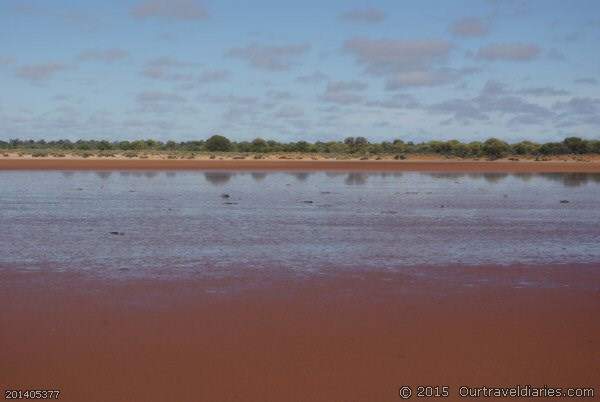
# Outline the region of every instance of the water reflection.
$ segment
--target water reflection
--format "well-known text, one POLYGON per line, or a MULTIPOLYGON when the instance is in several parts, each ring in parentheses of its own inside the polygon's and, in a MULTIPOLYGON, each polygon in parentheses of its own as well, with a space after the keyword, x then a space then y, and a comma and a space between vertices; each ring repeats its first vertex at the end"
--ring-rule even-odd
POLYGON ((585 173, 542 173, 539 175, 549 180, 562 182, 565 186, 572 187, 577 187, 589 183, 589 182, 600 183, 600 174, 594 173, 595 174, 585 173))
POLYGON ((381 172, 380 175, 383 178, 391 177, 398 178, 403 176, 403 172, 381 172))
POLYGON ((364 185, 367 181, 368 174, 364 173, 358 173, 354 172, 356 173, 350 173, 346 176, 345 180, 345 184, 350 185, 364 185))
MULTIPOLYGON (((285 174, 293 177, 300 182, 305 182, 313 175, 321 175, 333 179, 342 177, 345 185, 365 185, 370 177, 391 178, 400 178, 404 175, 421 175, 436 179, 449 180, 459 183, 462 179, 483 180, 491 185, 500 183, 509 178, 515 178, 527 183, 533 179, 542 179, 560 183, 567 187, 577 187, 593 183, 600 183, 600 173, 533 173, 525 172, 511 173, 489 172, 482 173, 472 172, 465 173, 455 172, 351 172, 334 171, 320 172, 250 172, 206 171, 193 174, 203 174, 207 182, 213 185, 220 186, 226 184, 235 176, 249 176, 256 182, 261 182, 269 175, 285 174)), ((177 177, 177 172, 171 171, 160 171, 148 170, 146 171, 88 171, 60 171, 61 175, 66 178, 71 178, 77 175, 94 175, 103 180, 109 179, 112 175, 117 174, 122 177, 131 177, 153 179, 163 174, 169 178, 177 177)))
POLYGON ((484 180, 489 183, 491 184, 495 184, 500 182, 509 177, 509 173, 488 173, 483 176, 484 180))
POLYGON ((234 174, 229 172, 205 172, 204 175, 205 179, 210 183, 214 185, 223 185, 229 182, 234 174))
POLYGON ((265 179, 267 175, 267 173, 263 172, 253 172, 252 171, 251 176, 255 181, 259 182, 265 179))
POLYGON ((600 183, 600 173, 490 173, 460 173, 448 172, 449 173, 438 172, 434 173, 424 172, 419 174, 429 177, 456 181, 461 178, 478 179, 482 179, 491 184, 496 184, 509 177, 517 178, 525 182, 530 181, 533 177, 541 178, 552 181, 557 181, 568 187, 576 187, 590 183, 600 183))
POLYGON ((527 182, 531 180, 535 175, 532 173, 514 173, 513 175, 518 178, 525 182, 527 182))
POLYGON ((600 174, 591 174, 362 172, 358 171, 304 172, 234 171, 180 171, 176 172, 139 170, 103 172, 0 172, 0 214, 7 228, 0 237, 0 266, 7 262, 29 264, 55 263, 67 269, 122 273, 121 268, 127 268, 131 274, 161 275, 166 266, 178 274, 191 268, 211 275, 241 268, 286 267, 298 272, 333 268, 388 269, 426 264, 493 264, 596 263, 600 262, 599 225, 600 174), (75 238, 82 252, 74 252, 72 245, 75 238))
POLYGON ((99 178, 104 179, 108 179, 112 174, 112 172, 108 171, 99 171, 95 173, 99 178))
POLYGON ((291 172, 293 173, 288 173, 297 179, 298 181, 303 182, 307 180, 311 174, 312 173, 306 172, 291 172))

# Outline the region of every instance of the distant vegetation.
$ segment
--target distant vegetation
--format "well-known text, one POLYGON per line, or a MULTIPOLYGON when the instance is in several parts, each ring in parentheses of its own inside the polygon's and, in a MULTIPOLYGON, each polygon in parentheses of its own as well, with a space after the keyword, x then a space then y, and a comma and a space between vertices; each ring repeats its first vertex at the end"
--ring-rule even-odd
POLYGON ((364 156, 373 155, 392 155, 402 159, 408 154, 433 154, 458 157, 483 157, 494 159, 510 156, 546 156, 576 154, 600 154, 600 140, 587 140, 576 137, 569 137, 560 142, 538 143, 527 141, 510 144, 494 137, 482 142, 477 141, 464 143, 457 140, 424 142, 420 143, 406 142, 399 139, 377 143, 372 143, 363 137, 349 137, 342 141, 317 142, 311 143, 303 141, 285 143, 259 138, 252 141, 233 142, 221 135, 215 135, 205 140, 177 142, 173 141, 162 142, 153 139, 130 141, 85 140, 72 141, 68 140, 57 140, 53 141, 12 139, 8 141, 0 141, 0 149, 4 152, 18 152, 27 153, 37 156, 62 156, 66 153, 76 153, 91 156, 92 152, 100 156, 113 156, 117 152, 129 157, 135 157, 139 153, 158 152, 165 153, 228 152, 261 154, 266 153, 309 153, 364 156))

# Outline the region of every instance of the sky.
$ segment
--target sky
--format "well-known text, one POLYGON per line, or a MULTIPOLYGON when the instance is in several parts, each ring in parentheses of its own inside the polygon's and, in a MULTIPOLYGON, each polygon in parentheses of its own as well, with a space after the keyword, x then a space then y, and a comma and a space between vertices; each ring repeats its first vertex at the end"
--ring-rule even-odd
POLYGON ((283 141, 340 140, 349 136, 363 136, 374 142, 399 138, 408 141, 447 140, 476 141, 494 136, 511 142, 528 139, 541 142, 559 140, 569 135, 600 139, 600 1, 594 0, 419 0, 344 1, 218 0, 0 0, 0 138, 67 139, 122 139, 197 140, 218 133, 235 140, 250 140, 258 137, 283 141))

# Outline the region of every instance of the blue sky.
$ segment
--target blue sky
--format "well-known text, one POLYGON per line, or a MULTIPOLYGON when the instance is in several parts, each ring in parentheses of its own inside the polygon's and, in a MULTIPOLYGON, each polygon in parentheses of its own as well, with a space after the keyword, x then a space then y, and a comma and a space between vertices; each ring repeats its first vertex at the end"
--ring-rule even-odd
POLYGON ((527 138, 539 141, 557 140, 569 135, 600 139, 600 2, 593 0, 556 1, 552 0, 406 1, 238 1, 220 0, 51 1, 0 0, 0 138, 79 138, 189 140, 220 133, 238 141, 259 137, 283 140, 332 140, 361 135, 375 141, 399 138, 415 141, 441 139, 477 140, 493 136, 515 141, 527 138))

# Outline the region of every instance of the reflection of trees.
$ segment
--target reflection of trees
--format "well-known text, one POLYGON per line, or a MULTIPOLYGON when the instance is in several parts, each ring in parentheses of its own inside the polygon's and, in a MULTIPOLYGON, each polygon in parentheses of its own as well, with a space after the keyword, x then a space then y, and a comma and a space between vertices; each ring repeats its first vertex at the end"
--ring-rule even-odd
POLYGON ((232 173, 226 172, 205 172, 204 175, 206 180, 210 183, 214 185, 222 185, 230 181, 230 180, 233 175, 232 173))
POLYGON ((495 184, 507 178, 510 175, 507 173, 485 173, 484 172, 483 177, 485 181, 491 184, 495 184))
POLYGON ((367 180, 368 174, 354 172, 356 173, 348 173, 348 174, 345 180, 345 184, 350 185, 361 185, 365 184, 367 180))
POLYGON ((590 182, 600 183, 600 174, 596 173, 543 173, 539 175, 546 179, 554 181, 558 181, 562 182, 565 186, 570 187, 577 187, 590 182))
POLYGON ((106 179, 110 177, 112 174, 112 172, 108 171, 97 171, 99 172, 95 172, 98 177, 102 179, 106 179))
POLYGON ((461 179, 467 177, 471 179, 483 179, 492 184, 496 183, 504 179, 510 175, 507 173, 484 173, 472 172, 468 173, 452 172, 436 172, 434 173, 422 173, 422 174, 435 178, 450 180, 456 180, 461 179))
POLYGON ((143 173, 143 176, 147 178, 153 178, 157 176, 158 176, 158 172, 156 171, 147 171, 143 173))
POLYGON ((263 180, 266 178, 267 174, 268 173, 260 172, 252 172, 251 175, 254 180, 258 182, 263 180))
POLYGON ((513 176, 518 178, 523 181, 527 182, 531 180, 534 176, 534 174, 532 173, 514 173, 513 176))
POLYGON ((433 178, 448 179, 455 179, 466 176, 472 179, 482 179, 491 184, 495 184, 503 180, 508 177, 514 177, 526 182, 530 181, 532 178, 537 177, 552 181, 559 182, 568 187, 575 187, 580 186, 589 182, 600 183, 600 173, 470 173, 466 174, 458 173, 421 173, 433 178))
POLYGON ((299 181, 304 182, 302 181, 306 181, 311 174, 312 173, 304 172, 292 172, 294 173, 289 173, 293 176, 299 181))
POLYGON ((382 178, 386 178, 390 177, 395 178, 399 178, 403 177, 403 173, 401 172, 380 172, 379 175, 382 178))
POLYGON ((167 171, 166 173, 165 171, 166 177, 173 178, 171 177, 176 177, 176 172, 172 171, 167 171))
POLYGON ((454 180, 465 177, 465 173, 445 172, 437 172, 433 173, 421 173, 434 178, 439 178, 443 179, 454 180))
POLYGON ((63 171, 62 174, 64 177, 68 178, 72 177, 75 173, 76 172, 70 171, 63 171))

